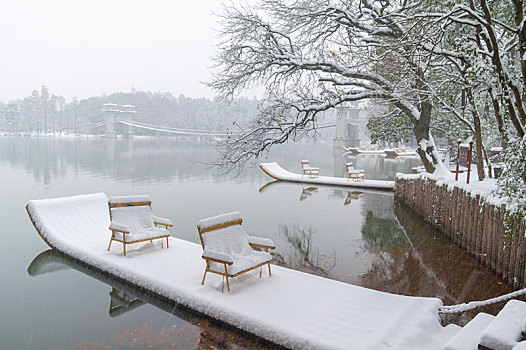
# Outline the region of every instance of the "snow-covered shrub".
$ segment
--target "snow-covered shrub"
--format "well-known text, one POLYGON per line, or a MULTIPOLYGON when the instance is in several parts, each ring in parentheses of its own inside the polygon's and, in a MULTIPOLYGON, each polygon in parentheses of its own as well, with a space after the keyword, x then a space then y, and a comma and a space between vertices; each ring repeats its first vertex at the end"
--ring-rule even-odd
POLYGON ((512 235, 515 233, 526 216, 526 136, 521 139, 510 140, 509 146, 504 152, 504 161, 505 165, 502 173, 497 182, 498 186, 496 193, 505 200, 508 209, 504 224, 508 235, 512 235))

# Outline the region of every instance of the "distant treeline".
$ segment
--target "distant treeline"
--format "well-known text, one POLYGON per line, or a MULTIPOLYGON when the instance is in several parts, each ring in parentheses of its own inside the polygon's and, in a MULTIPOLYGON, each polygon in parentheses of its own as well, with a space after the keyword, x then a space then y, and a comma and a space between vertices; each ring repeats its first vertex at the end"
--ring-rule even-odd
POLYGON ((34 90, 31 95, 24 98, 6 103, 0 101, 0 131, 15 133, 47 134, 78 133, 96 134, 101 131, 94 126, 104 123, 101 110, 104 103, 114 103, 118 105, 132 105, 136 107, 137 114, 136 121, 149 124, 179 128, 206 129, 220 130, 235 129, 232 123, 243 124, 255 117, 258 103, 257 99, 237 98, 230 102, 213 99, 201 98, 193 99, 180 94, 177 98, 168 92, 147 92, 133 90, 127 93, 121 92, 79 100, 75 98, 68 102, 64 97, 52 94, 46 86, 42 86, 40 90, 34 90))

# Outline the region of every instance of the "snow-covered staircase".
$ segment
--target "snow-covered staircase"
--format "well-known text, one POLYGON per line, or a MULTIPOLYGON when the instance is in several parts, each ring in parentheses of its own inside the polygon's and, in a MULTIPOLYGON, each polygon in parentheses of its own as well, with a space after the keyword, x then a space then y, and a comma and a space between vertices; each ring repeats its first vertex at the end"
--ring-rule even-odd
POLYGON ((491 315, 484 313, 479 313, 476 317, 467 324, 454 336, 445 344, 444 350, 466 350, 477 349, 479 342, 481 333, 495 317, 491 315))
POLYGON ((510 300, 499 313, 495 316, 483 313, 479 313, 476 317, 467 324, 454 336, 444 345, 444 350, 526 350, 526 340, 523 341, 526 328, 526 302, 515 300, 510 300))

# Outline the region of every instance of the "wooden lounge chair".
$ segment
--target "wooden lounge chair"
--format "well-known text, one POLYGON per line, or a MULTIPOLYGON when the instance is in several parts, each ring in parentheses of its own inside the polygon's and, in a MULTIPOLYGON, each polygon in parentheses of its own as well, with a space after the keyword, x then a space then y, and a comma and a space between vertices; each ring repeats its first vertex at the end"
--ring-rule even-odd
POLYGON ((365 174, 365 170, 358 170, 353 167, 353 163, 351 162, 347 163, 346 164, 348 176, 348 179, 352 179, 355 181, 363 181, 364 179, 365 174))
POLYGON ((241 225, 242 221, 239 211, 225 214, 201 220, 196 224, 203 250, 202 258, 206 260, 206 266, 202 282, 203 286, 208 271, 226 277, 227 290, 230 291, 228 277, 232 278, 261 267, 264 265, 268 265, 269 276, 271 276, 271 268, 272 256, 267 251, 276 247, 271 239, 250 236, 246 234, 241 225), (259 248, 265 251, 255 250, 252 248, 259 248))
POLYGON ((136 243, 166 238, 167 247, 168 249, 168 238, 170 235, 167 228, 173 226, 172 222, 168 219, 152 216, 151 201, 148 196, 124 196, 122 197, 113 197, 109 199, 108 203, 111 222, 109 228, 112 234, 108 248, 110 250, 112 241, 117 241, 123 243, 123 255, 126 256, 126 245, 136 243))
POLYGON ((302 160, 301 163, 303 172, 302 177, 306 175, 310 177, 318 177, 320 169, 316 167, 312 167, 310 166, 310 162, 307 160, 302 160))

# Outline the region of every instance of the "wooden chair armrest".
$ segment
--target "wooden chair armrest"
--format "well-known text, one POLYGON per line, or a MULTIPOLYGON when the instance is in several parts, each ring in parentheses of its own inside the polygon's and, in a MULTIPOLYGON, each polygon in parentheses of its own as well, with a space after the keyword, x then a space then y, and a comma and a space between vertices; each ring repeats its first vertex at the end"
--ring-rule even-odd
POLYGON ((253 243, 249 243, 249 244, 251 247, 255 247, 265 249, 275 249, 275 246, 271 246, 260 244, 253 243))
POLYGON ((203 250, 202 258, 209 261, 210 261, 232 265, 233 263, 232 257, 228 254, 208 249, 203 250))
POLYGON ((228 261, 217 259, 212 258, 208 257, 202 256, 202 258, 208 261, 209 261, 231 265, 234 263, 230 261, 228 261))
POLYGON ((116 229, 111 229, 111 231, 115 232, 119 232, 125 235, 130 233, 129 231, 125 231, 116 229))
POLYGON ((273 241, 271 239, 259 237, 252 236, 248 236, 248 241, 250 246, 252 247, 256 247, 266 249, 275 249, 275 245, 273 241))
POLYGON ((115 223, 111 222, 109 228, 111 231, 115 231, 120 232, 124 234, 130 233, 130 230, 126 226, 115 223))
POLYGON ((155 225, 163 225, 166 227, 173 227, 173 224, 171 220, 166 218, 163 218, 153 215, 153 220, 155 225))

